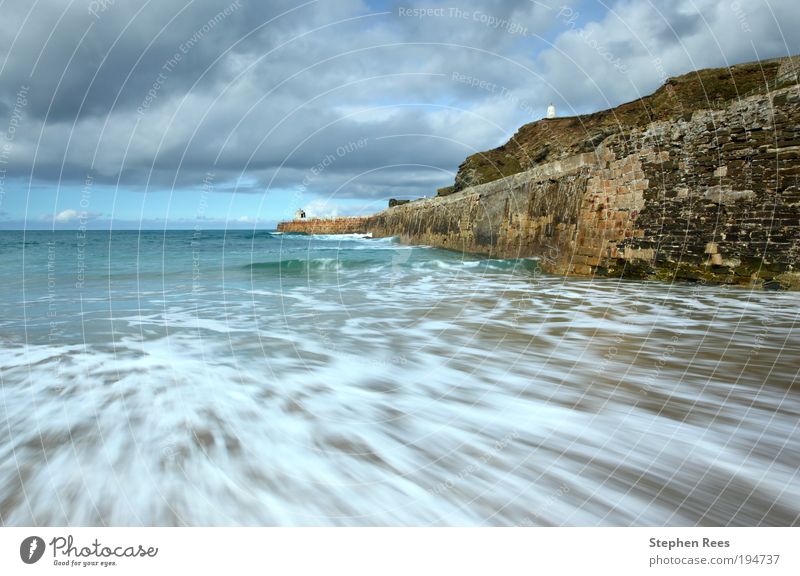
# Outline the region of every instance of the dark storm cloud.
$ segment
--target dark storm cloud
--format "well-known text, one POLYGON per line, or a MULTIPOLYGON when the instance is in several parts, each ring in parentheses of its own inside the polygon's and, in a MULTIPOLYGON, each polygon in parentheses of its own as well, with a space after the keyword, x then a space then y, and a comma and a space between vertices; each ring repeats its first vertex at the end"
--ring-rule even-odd
POLYGON ((661 30, 655 34, 660 45, 668 45, 679 39, 688 37, 702 30, 704 24, 702 18, 699 14, 685 13, 674 11, 668 12, 661 12, 665 19, 662 23, 661 30))
POLYGON ((251 0, 193 1, 160 0, 143 3, 105 0, 77 1, 65 6, 63 2, 50 0, 37 2, 32 9, 27 1, 14 0, 4 3, 6 65, 2 76, 13 85, 25 83, 34 85, 29 113, 56 121, 74 119, 76 115, 106 114, 114 108, 136 104, 157 79, 164 66, 178 53, 181 63, 168 70, 169 89, 178 92, 186 90, 201 76, 210 83, 225 77, 229 71, 223 63, 213 64, 225 49, 232 53, 265 53, 292 31, 302 30, 327 18, 334 19, 350 12, 351 2, 336 3, 341 10, 333 10, 316 3, 288 2, 255 2, 251 0))
POLYGON ((6 130, 23 86, 28 90, 9 155, 7 179, 31 177, 37 182, 81 183, 91 172, 99 183, 117 183, 130 188, 199 187, 207 171, 215 172, 220 189, 259 192, 267 187, 294 188, 307 181, 309 190, 349 197, 428 194, 451 181, 453 172, 466 155, 504 142, 521 123, 537 119, 551 100, 565 113, 606 108, 653 90, 662 79, 654 61, 669 74, 682 73, 694 65, 714 65, 797 52, 798 17, 789 0, 738 8, 705 0, 693 2, 616 2, 609 14, 597 3, 568 3, 575 18, 564 17, 562 3, 527 1, 391 2, 206 1, 164 0, 141 3, 104 0, 72 2, 11 0, 4 3, 0 34, 0 130, 6 130), (308 173, 330 156, 335 157, 311 180, 308 173), (362 140, 368 143, 342 155, 336 150, 362 140))

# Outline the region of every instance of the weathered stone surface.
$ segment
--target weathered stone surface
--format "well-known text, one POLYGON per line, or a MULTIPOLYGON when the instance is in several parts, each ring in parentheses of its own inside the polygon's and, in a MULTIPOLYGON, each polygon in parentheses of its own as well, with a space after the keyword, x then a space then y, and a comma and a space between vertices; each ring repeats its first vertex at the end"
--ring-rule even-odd
POLYGON ((711 186, 704 193, 704 198, 714 203, 729 205, 734 205, 737 201, 751 199, 755 197, 755 192, 752 190, 734 190, 728 186, 711 186))
POLYGON ((325 234, 354 234, 367 232, 367 218, 361 217, 337 217, 335 218, 320 218, 300 219, 289 221, 279 223, 277 227, 278 231, 292 233, 325 234))
MULTIPOLYGON (((454 193, 397 206, 343 227, 347 230, 368 231, 377 236, 398 236, 401 241, 505 258, 537 257, 546 272, 712 282, 799 289, 800 269, 800 87, 796 84, 770 91, 759 91, 715 109, 686 111, 674 119, 630 126, 605 136, 592 152, 576 154, 454 193)), ((788 67, 780 82, 784 85, 795 69, 788 67)))

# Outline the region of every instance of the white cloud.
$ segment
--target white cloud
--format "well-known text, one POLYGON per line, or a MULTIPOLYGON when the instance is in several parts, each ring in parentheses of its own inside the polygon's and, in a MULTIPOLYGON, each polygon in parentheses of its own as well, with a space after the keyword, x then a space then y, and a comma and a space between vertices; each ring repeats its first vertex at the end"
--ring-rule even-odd
POLYGON ((62 223, 66 223, 75 220, 79 219, 79 214, 76 210, 72 209, 66 209, 56 214, 54 218, 56 222, 62 223))
POLYGON ((338 216, 340 213, 340 207, 337 205, 327 200, 321 199, 316 199, 306 204, 303 209, 306 213, 307 217, 318 217, 325 218, 338 216))
POLYGON ((47 220, 53 219, 57 223, 70 223, 82 220, 88 220, 96 218, 101 214, 93 212, 79 211, 72 209, 66 209, 53 215, 45 215, 42 219, 47 220))
POLYGON ((543 75, 542 89, 550 94, 564 115, 605 109, 649 94, 662 84, 666 76, 682 75, 697 69, 715 67, 793 54, 798 51, 798 30, 800 26, 800 13, 789 0, 768 0, 749 2, 719 2, 715 0, 654 0, 650 2, 620 0, 612 5, 610 10, 595 20, 584 8, 567 11, 556 20, 562 30, 556 37, 552 48, 540 53, 536 67, 543 75))

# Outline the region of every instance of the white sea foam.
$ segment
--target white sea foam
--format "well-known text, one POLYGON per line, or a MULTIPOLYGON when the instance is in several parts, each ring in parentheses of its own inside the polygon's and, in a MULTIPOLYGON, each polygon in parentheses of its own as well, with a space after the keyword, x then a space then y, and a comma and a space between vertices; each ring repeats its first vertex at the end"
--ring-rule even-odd
POLYGON ((108 293, 72 323, 76 329, 54 341, 37 333, 36 308, 28 309, 27 333, 4 332, 0 356, 0 520, 7 525, 751 525, 797 524, 800 505, 798 476, 800 404, 796 376, 800 339, 796 330, 798 295, 703 287, 542 277, 529 263, 478 260, 401 246, 409 258, 395 258, 391 248, 354 265, 375 240, 347 240, 356 245, 320 274, 281 275, 275 266, 259 274, 246 267, 265 254, 252 254, 226 267, 224 281, 206 272, 203 292, 191 293, 177 279, 144 298, 121 299, 108 293))

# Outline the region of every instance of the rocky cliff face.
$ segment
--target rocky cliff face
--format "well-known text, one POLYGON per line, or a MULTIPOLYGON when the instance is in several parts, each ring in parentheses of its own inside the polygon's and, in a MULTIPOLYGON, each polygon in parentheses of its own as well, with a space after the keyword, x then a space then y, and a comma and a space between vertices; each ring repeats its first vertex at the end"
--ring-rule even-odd
MULTIPOLYGON (((539 161, 530 168, 441 197, 420 200, 385 210, 358 223, 376 236, 399 236, 402 241, 500 257, 538 257, 544 270, 552 273, 662 279, 680 279, 800 289, 800 93, 794 60, 770 62, 771 78, 764 88, 754 88, 751 95, 689 110, 677 100, 668 119, 618 125, 614 132, 588 133, 576 148, 564 147, 563 141, 578 142, 571 128, 562 134, 556 123, 575 119, 544 120, 547 133, 560 136, 534 144, 559 149, 556 161, 539 161)), ((717 76, 731 73, 727 70, 719 70, 717 76)))

